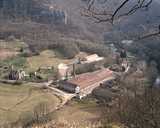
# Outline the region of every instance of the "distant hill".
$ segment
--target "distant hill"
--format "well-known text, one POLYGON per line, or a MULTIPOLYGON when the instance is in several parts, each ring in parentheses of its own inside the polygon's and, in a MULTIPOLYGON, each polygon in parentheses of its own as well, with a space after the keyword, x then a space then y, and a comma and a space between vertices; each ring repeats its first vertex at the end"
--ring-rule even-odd
POLYGON ((42 23, 46 23, 53 24, 57 23, 60 25, 65 22, 65 18, 67 17, 67 20, 69 25, 71 24, 76 27, 77 31, 78 31, 78 35, 84 35, 89 38, 92 39, 98 40, 101 39, 102 41, 104 31, 108 29, 110 27, 105 25, 99 24, 97 24, 85 17, 81 16, 81 10, 83 6, 84 8, 84 2, 83 2, 80 0, 37 0, 10 0, 2 0, 0 3, 1 11, 6 17, 10 16, 10 18, 21 17, 28 17, 32 19, 34 21, 42 23))
MULTIPOLYGON (((132 15, 124 17, 117 21, 115 21, 113 26, 108 23, 101 23, 97 24, 90 18, 85 17, 81 15, 82 8, 86 5, 86 0, 0 0, 0 14, 10 20, 7 22, 1 22, 0 30, 0 36, 4 34, 4 32, 9 35, 14 33, 18 37, 23 36, 27 33, 33 33, 29 36, 27 34, 27 40, 30 44, 34 44, 36 46, 37 43, 43 44, 44 41, 48 43, 49 42, 55 42, 63 37, 68 38, 78 39, 79 38, 86 39, 90 40, 94 42, 108 41, 113 42, 120 42, 125 39, 134 39, 142 35, 144 35, 152 31, 158 30, 157 26, 160 22, 160 4, 159 0, 154 0, 150 7, 146 9, 141 9, 132 15), (28 38, 33 38, 31 35, 35 32, 39 32, 38 34, 40 40, 32 41, 33 39, 28 38), (13 19, 18 18, 26 19, 21 23, 17 22, 17 21, 13 19), (49 33, 45 38, 42 38, 40 32, 49 33), (65 18, 67 18, 67 25, 66 22, 65 18)), ((139 49, 145 49, 145 51, 141 51, 147 56, 148 50, 151 51, 155 50, 157 55, 159 55, 159 44, 160 38, 153 38, 137 42, 136 43, 140 44, 139 49), (154 42, 154 47, 149 46, 149 42, 154 42)), ((123 0, 116 1, 118 0, 107 1, 110 3, 105 5, 105 0, 98 0, 96 4, 105 8, 106 7, 112 11, 119 5, 117 4, 123 0)), ((133 0, 128 4, 126 8, 122 9, 120 13, 127 10, 127 7, 129 7, 137 0, 133 0)), ((147 60, 157 60, 158 56, 154 57, 155 53, 148 56, 152 56, 147 60)), ((4 19, 1 17, 0 21, 4 19)), ((158 60, 157 62, 160 64, 160 62, 158 60)))
POLYGON ((153 2, 148 9, 141 9, 139 10, 135 13, 129 16, 123 17, 122 19, 115 23, 115 25, 113 27, 112 31, 107 32, 105 35, 105 39, 114 40, 114 41, 117 40, 132 39, 136 38, 141 35, 145 34, 152 30, 157 30, 160 22, 160 2, 156 1, 153 1, 153 2))
POLYGON ((49 2, 41 0, 40 1, 32 0, 2 0, 0 4, 0 6, 4 15, 5 16, 3 17, 8 16, 12 19, 15 18, 23 17, 26 18, 30 18, 34 21, 41 22, 39 23, 44 23, 53 24, 51 23, 57 24, 61 24, 65 23, 65 20, 66 16, 65 11, 60 9, 60 8, 52 6, 49 5, 49 2))
MULTIPOLYGON (((154 1, 148 10, 140 10, 138 11, 134 14, 128 17, 125 17, 119 21, 114 24, 116 25, 113 26, 107 23, 102 23, 98 24, 93 22, 92 20, 81 15, 82 8, 84 7, 86 3, 85 0, 1 0, 0 2, 1 12, 3 7, 3 11, 6 15, 7 12, 11 17, 20 16, 24 17, 26 15, 30 17, 34 20, 43 23, 64 23, 65 17, 67 17, 68 23, 72 23, 76 28, 78 32, 79 30, 79 34, 86 35, 86 37, 95 39, 99 40, 99 39, 103 40, 103 35, 105 35, 105 40, 109 40, 111 36, 115 40, 117 35, 123 38, 126 38, 126 35, 133 36, 138 33, 144 33, 148 28, 152 28, 155 27, 155 24, 159 23, 160 19, 160 13, 159 15, 160 7, 159 9, 160 4, 159 0, 154 1)), ((109 2, 108 4, 104 4, 106 0, 99 0, 97 4, 98 4, 103 7, 103 6, 108 8, 113 11, 114 8, 117 7, 119 1, 114 0, 109 2)), ((132 2, 127 5, 130 6, 130 4, 134 3, 135 0, 132 1, 132 2)), ((123 11, 127 9, 122 10, 123 11)))

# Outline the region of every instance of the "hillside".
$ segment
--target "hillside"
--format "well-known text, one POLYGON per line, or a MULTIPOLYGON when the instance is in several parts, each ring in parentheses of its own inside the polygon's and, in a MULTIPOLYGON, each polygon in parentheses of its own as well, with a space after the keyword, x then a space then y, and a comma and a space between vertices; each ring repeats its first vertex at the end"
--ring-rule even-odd
MULTIPOLYGON (((23 125, 31 127, 33 124, 38 125, 50 125, 57 128, 86 127, 91 128, 101 126, 113 128, 114 123, 119 126, 123 123, 126 127, 141 128, 141 127, 148 128, 159 128, 160 124, 159 118, 160 108, 160 98, 159 92, 160 80, 159 76, 160 70, 160 36, 155 36, 139 40, 141 36, 156 32, 158 32, 158 26, 160 23, 160 4, 159 0, 155 0, 148 8, 140 9, 131 15, 126 16, 115 20, 113 24, 106 22, 96 23, 94 17, 85 17, 82 12, 88 0, 0 0, 0 98, 2 102, 0 104, 0 123, 8 125, 16 123, 20 120, 23 125), (114 79, 110 81, 106 80, 109 71, 114 79), (106 70, 101 75, 98 71, 94 74, 94 70, 106 70), (82 91, 89 91, 89 95, 85 92, 82 99, 80 94, 84 92, 82 91), (99 76, 103 76, 105 80, 99 80, 99 76), (96 85, 95 92, 91 89, 96 85), (96 57, 101 58, 102 61, 98 61, 96 57), (72 79, 78 82, 71 83, 72 79), (41 103, 46 102, 48 107, 41 103), (62 81, 64 88, 60 86, 62 81), (35 108, 40 104, 39 109, 35 108), (83 79, 79 76, 84 75, 83 79), (85 85, 78 84, 82 82, 85 85), (26 125, 26 121, 30 122, 26 125)), ((95 0, 95 4, 98 8, 107 9, 113 13, 122 0, 113 0, 109 1, 105 0, 95 0)), ((122 8, 118 13, 122 13, 129 9, 134 3, 141 0, 130 0, 126 7, 122 8)))
MULTIPOLYGON (((70 54, 78 53, 77 47, 77 43, 75 46, 75 40, 80 39, 85 42, 91 42, 86 47, 92 47, 96 44, 95 48, 100 46, 96 45, 103 42, 111 42, 113 43, 120 42, 123 40, 134 40, 142 36, 147 34, 158 30, 158 25, 160 21, 159 13, 159 9, 160 3, 158 1, 153 1, 150 7, 146 9, 140 9, 135 13, 129 16, 124 17, 117 21, 112 25, 108 23, 95 23, 92 18, 85 17, 81 15, 81 11, 86 5, 86 1, 82 0, 39 0, 41 1, 33 0, 29 0, 27 1, 23 0, 19 1, 15 0, 3 0, 0 4, 1 10, 0 31, 0 38, 4 39, 12 35, 13 35, 17 38, 22 39, 29 44, 30 48, 34 51, 38 49, 57 48, 61 47, 66 48, 65 44, 68 42, 72 42, 69 49, 74 49, 74 52, 70 54), (93 46, 89 45, 93 42, 93 46), (65 17, 67 19, 66 23, 65 17)), ((149 42, 152 41, 156 42, 154 49, 159 54, 158 50, 159 44, 157 43, 160 39, 158 37, 154 40, 153 38, 136 42, 135 44, 140 44, 140 46, 131 48, 133 52, 142 49, 147 49, 143 51, 143 59, 147 60, 151 61, 153 60, 159 62, 155 56, 155 54, 148 54, 148 48, 151 52, 154 47, 148 47, 145 42, 149 42), (146 59, 146 56, 151 56, 148 58, 146 59)), ((120 1, 117 2, 116 0, 105 3, 105 1, 101 0, 96 3, 98 7, 106 8, 112 11, 115 9, 120 1)), ((126 8, 123 9, 119 12, 121 13, 127 10, 135 1, 131 1, 133 2, 128 3, 126 8)), ((103 49, 107 51, 107 49, 102 47, 106 47, 102 43, 98 51, 103 49)), ((138 54, 138 58, 142 56, 138 54)), ((96 51, 98 50, 93 50, 92 53, 96 51)), ((85 48, 88 49, 92 48, 85 48)))
MULTIPOLYGON (((39 0, 41 1, 33 0, 29 0, 27 1, 23 0, 19 1, 15 0, 3 0, 0 4, 1 10, 0 31, 0 38, 4 39, 5 38, 13 34, 17 38, 23 38, 32 48, 37 49, 52 47, 57 48, 61 47, 60 42, 63 42, 62 45, 67 44, 63 39, 68 40, 67 42, 70 42, 70 38, 72 40, 80 39, 85 40, 89 40, 95 44, 103 42, 120 42, 123 40, 135 40, 139 37, 158 30, 158 25, 160 21, 159 12, 159 8, 160 4, 158 0, 153 2, 147 9, 140 9, 135 13, 131 15, 124 17, 117 21, 112 25, 108 23, 95 23, 92 18, 85 17, 81 15, 81 11, 86 5, 86 1, 82 0, 39 0)), ((106 3, 102 0, 96 2, 98 7, 106 8, 111 11, 115 10, 115 9, 120 1, 114 0, 106 3)), ((147 46, 144 42, 151 42, 147 40, 143 40, 135 43, 142 45, 138 49, 148 49, 152 51, 153 49, 147 46)), ((126 8, 124 8, 119 12, 121 13, 127 10, 135 1, 131 1, 133 2, 128 3, 126 8)), ((157 57, 151 55, 147 61, 157 61, 157 57)), ((74 41, 72 41, 72 50, 74 46, 74 54, 78 51, 74 41)), ((160 39, 158 37, 152 40, 155 42, 159 42, 160 39)), ((156 47, 153 48, 158 51, 159 44, 156 43, 156 47)), ((147 52, 143 51, 144 56, 150 56, 147 52)), ((155 53, 159 55, 159 52, 155 53)), ((137 48, 136 49, 133 51, 137 51, 137 48)))
MULTIPOLYGON (((68 21, 68 28, 66 29, 71 29, 72 32, 73 30, 75 34, 72 33, 72 35, 78 36, 77 35, 94 40, 103 39, 103 32, 109 28, 109 26, 105 27, 106 25, 97 24, 90 20, 82 16, 81 15, 81 11, 83 6, 84 8, 84 3, 80 0, 67 0, 69 1, 61 0, 49 0, 45 1, 43 0, 39 1, 33 0, 26 1, 22 0, 17 2, 16 0, 12 0, 10 1, 5 1, 2 5, 2 1, 1 0, 0 6, 3 11, 3 13, 9 15, 11 19, 15 18, 16 17, 24 17, 24 18, 28 17, 32 19, 32 21, 37 21, 35 22, 42 23, 55 24, 56 20, 63 20, 64 13, 66 13, 68 21), (59 11, 55 12, 52 12, 51 8, 52 8, 59 11), (15 4, 18 3, 18 5, 15 4)), ((59 25, 58 26, 64 25, 58 22, 59 25)))
MULTIPOLYGON (((159 21, 160 20, 158 11, 160 6, 157 2, 158 0, 153 2, 151 7, 150 5, 149 10, 140 10, 131 16, 125 17, 119 22, 116 22, 114 26, 110 25, 111 24, 102 23, 98 24, 93 21, 90 19, 80 15, 83 8, 83 7, 87 6, 85 2, 81 0, 46 0, 48 1, 42 0, 38 1, 34 0, 30 0, 26 1, 22 0, 17 2, 16 0, 2 0, 0 4, 1 9, 3 8, 4 13, 8 13, 12 18, 16 16, 19 16, 24 17, 24 15, 31 17, 32 20, 42 23, 47 23, 51 24, 52 22, 55 23, 57 19, 62 20, 64 15, 64 12, 66 12, 68 21, 68 25, 72 24, 76 30, 73 31, 77 33, 74 35, 80 35, 84 37, 97 40, 99 39, 103 39, 104 34, 107 40, 112 35, 111 33, 119 35, 124 32, 123 37, 127 37, 124 35, 132 36, 139 31, 139 33, 145 32, 150 28, 154 28, 156 23, 157 25, 159 21), (54 14, 51 13, 53 12, 49 9, 52 8, 60 11, 58 12, 54 12, 54 14), (15 4, 18 3, 18 5, 15 4)), ((116 1, 110 2, 109 1, 108 5, 103 5, 104 1, 99 1, 98 5, 102 6, 106 6, 112 10, 113 12, 114 6, 118 5, 116 1)), ((70 25, 68 29, 72 29, 70 25)), ((121 11, 122 12, 127 9, 127 8, 121 11)), ((130 6, 131 2, 127 5, 130 6)), ((61 26, 62 24, 58 25, 61 26)))

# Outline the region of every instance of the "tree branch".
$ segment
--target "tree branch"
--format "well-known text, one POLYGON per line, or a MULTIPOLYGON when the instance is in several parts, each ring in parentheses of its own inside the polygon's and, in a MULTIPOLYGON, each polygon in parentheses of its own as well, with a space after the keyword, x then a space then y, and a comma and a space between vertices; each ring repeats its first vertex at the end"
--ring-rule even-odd
MULTIPOLYGON (((98 22, 96 23, 105 22, 109 22, 113 24, 115 19, 118 19, 124 16, 128 16, 134 13, 138 10, 144 8, 148 8, 150 4, 154 1, 152 0, 138 0, 136 4, 131 7, 128 12, 123 13, 125 14, 120 14, 119 16, 117 15, 120 11, 123 8, 130 2, 133 0, 125 0, 122 2, 120 4, 112 13, 107 10, 95 9, 95 6, 97 5, 94 4, 96 0, 88 0, 87 8, 84 8, 84 11, 83 15, 89 17, 90 17, 96 20, 98 22)), ((107 0, 105 3, 108 2, 107 0)))
POLYGON ((150 34, 145 35, 141 37, 140 37, 134 41, 144 40, 142 39, 150 38, 155 36, 159 36, 160 34, 160 24, 158 27, 158 31, 150 34))

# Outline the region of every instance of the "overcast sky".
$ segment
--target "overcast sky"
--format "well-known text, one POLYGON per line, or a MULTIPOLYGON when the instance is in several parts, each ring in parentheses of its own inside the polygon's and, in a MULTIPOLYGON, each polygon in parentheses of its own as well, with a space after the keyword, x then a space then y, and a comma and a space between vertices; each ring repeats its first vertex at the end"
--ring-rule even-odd
POLYGON ((160 0, 154 0, 157 1, 159 4, 160 2, 160 0))

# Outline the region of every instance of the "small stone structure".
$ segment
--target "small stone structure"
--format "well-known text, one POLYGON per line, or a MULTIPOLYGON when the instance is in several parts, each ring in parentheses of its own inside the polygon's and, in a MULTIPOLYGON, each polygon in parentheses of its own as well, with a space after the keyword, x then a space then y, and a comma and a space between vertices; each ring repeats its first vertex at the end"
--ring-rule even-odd
POLYGON ((58 65, 58 78, 61 80, 65 80, 69 75, 69 66, 65 65, 67 64, 62 63, 58 65))

